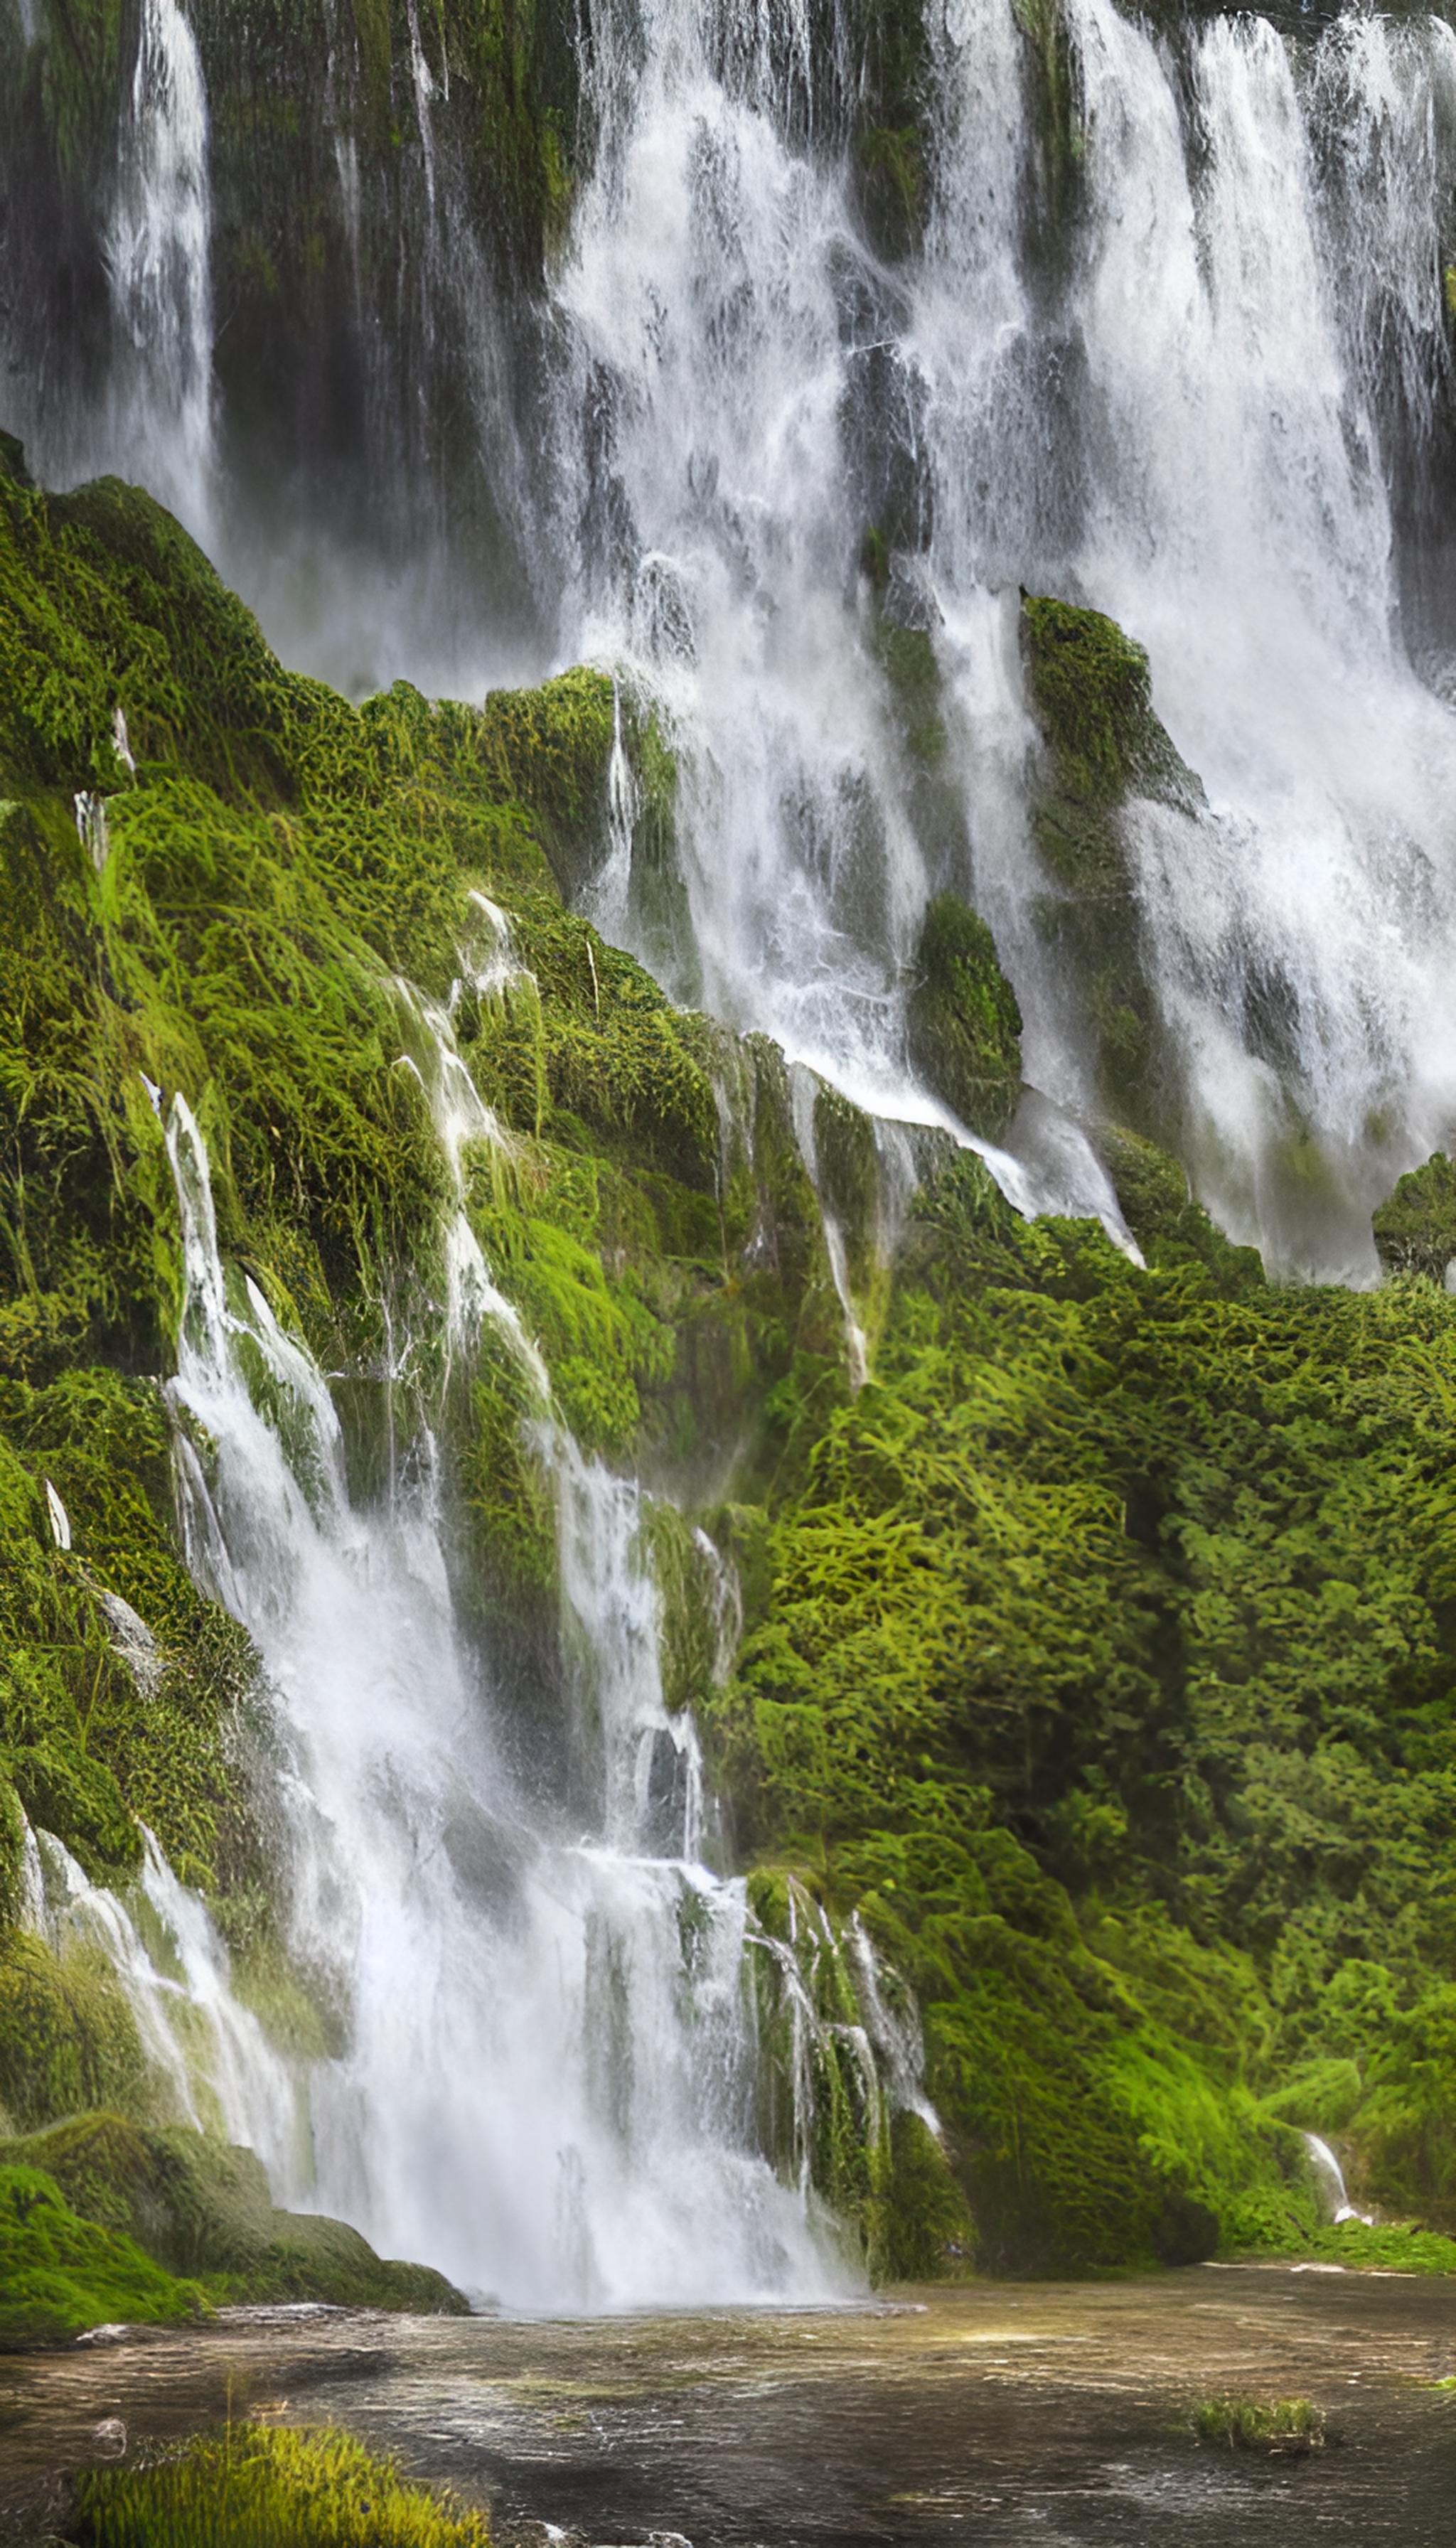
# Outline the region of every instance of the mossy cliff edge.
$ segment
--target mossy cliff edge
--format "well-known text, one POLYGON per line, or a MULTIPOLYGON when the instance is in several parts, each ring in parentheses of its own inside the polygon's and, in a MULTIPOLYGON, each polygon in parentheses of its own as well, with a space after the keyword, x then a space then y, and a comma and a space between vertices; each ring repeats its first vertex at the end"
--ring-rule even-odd
MULTIPOLYGON (((543 1347, 562 1410, 585 1445, 672 1484, 738 1567, 746 1633, 725 1687, 684 1603, 672 1603, 671 1690, 699 1710, 770 1935, 821 1904, 832 1940, 856 1912, 919 2002, 944 2146, 909 2113, 869 2130, 850 2083, 826 2081, 814 2170, 887 2272, 1090 2267, 1396 2234, 1322 2230, 1301 2128, 1336 2136, 1356 2199, 1456 2231, 1456 1990, 1450 1981, 1456 1534, 1449 1491, 1456 1303, 1420 1271, 1370 1297, 1276 1289, 1197 1212, 1174 1165, 1131 1134, 1109 1147, 1144 1270, 1086 1225, 1019 1222, 971 1160, 954 1157, 921 1189, 893 1272, 879 1267, 869 1382, 851 1394, 835 1291, 780 1055, 681 1011, 561 899, 591 864, 618 729, 662 834, 672 804, 662 736, 592 671, 470 709, 400 688, 359 708, 282 670, 196 549, 148 498, 112 482, 47 499, 10 449, 0 472, 0 1179, 7 1246, 0 1282, 0 2083, 21 2202, 89 2223, 184 2284, 343 2291, 358 2256, 304 2260, 239 2161, 177 2140, 107 1969, 20 1928, 20 1802, 97 1876, 125 1882, 143 1821, 216 1909, 253 2002, 277 2031, 321 2027, 281 1960, 271 1907, 268 1712, 245 1639, 188 1581, 172 1521, 165 1402, 179 1305, 177 1213, 152 1087, 185 1093, 208 1137, 225 1253, 335 1373, 360 1493, 369 1492, 389 1322, 431 1332, 446 1173, 411 1054, 419 995, 442 1006, 502 1141, 466 1154, 466 1207, 495 1274, 543 1347)), ((549 1673, 556 1545, 513 1365, 485 1354, 446 1432, 465 1594, 526 1687, 549 1673)), ((852 1269, 874 1260, 876 1155, 870 1128, 836 1099, 815 1120, 852 1269)), ((1004 1104, 1017 1071, 1014 1009, 963 1009, 981 940, 943 913, 965 1070, 1004 1104)), ((688 1536, 663 1521, 662 1579, 691 1575, 688 1536)), ((815 1984, 831 2019, 848 1984, 828 1944, 815 1984)))

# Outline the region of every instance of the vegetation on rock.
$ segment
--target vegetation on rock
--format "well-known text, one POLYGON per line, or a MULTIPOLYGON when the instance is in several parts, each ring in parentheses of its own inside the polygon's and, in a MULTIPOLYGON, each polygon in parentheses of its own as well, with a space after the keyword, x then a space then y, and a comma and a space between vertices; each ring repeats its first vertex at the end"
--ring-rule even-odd
MULTIPOLYGON (((665 1689, 704 1720, 768 1940, 814 1934, 812 1988, 826 2028, 811 2166, 882 2272, 1088 2267, 1360 2239, 1322 2227, 1302 2131, 1336 2132, 1357 2200, 1423 2221, 1431 2265, 1456 2228, 1451 1828, 1456 1794, 1456 1529, 1449 1486, 1456 1304, 1441 1288, 1440 1177, 1391 1207, 1407 1272, 1372 1296, 1267 1286, 1255 1257, 1223 1242, 1145 1128, 1149 1024, 1120 821, 1132 791, 1182 801, 1192 786, 1151 713, 1144 660, 1106 619, 1029 600, 1028 677, 1048 754, 1037 833, 1098 1028, 1117 1128, 1098 1136, 1144 1267, 1087 1224, 1019 1221, 973 1158, 933 1156, 892 1270, 882 1266, 875 1127, 832 1090, 815 1096, 810 1183, 782 1055, 684 1013, 561 898, 598 868, 615 733, 666 864, 676 779, 663 731, 589 671, 472 710, 399 687, 359 708, 283 671, 192 544, 147 498, 113 483, 47 499, 0 449, 0 2105, 87 2235, 133 2237, 217 2292, 378 2293, 399 2270, 274 2214, 245 2160, 178 2133, 105 1968, 19 1930, 22 1805, 99 1876, 126 1882, 144 1822, 217 1911, 263 1999, 290 2000, 269 1905, 265 1720, 246 1640, 189 1582, 174 1533, 165 1398, 179 1309, 177 1216, 154 1089, 186 1095, 208 1138, 225 1254, 333 1372, 360 1490, 376 1475, 387 1335, 437 1333, 448 1175, 424 1093, 437 1038, 452 1040, 494 1128, 461 1153, 465 1208, 494 1274, 539 1341, 578 1440, 695 1496, 743 1593, 746 1637, 724 1685, 722 1575, 685 1520, 652 1524, 648 1553, 666 1596, 665 1689), (856 1913, 919 2005, 941 2137, 883 2100, 854 2053, 847 1925, 856 1913), (838 1223, 857 1299, 873 1289, 869 1381, 851 1395, 820 1202, 838 1223)), ((487 1345, 468 1380, 433 1367, 462 1606, 530 1674, 555 1635, 555 1515, 518 1366, 487 1345)), ((1019 1080, 1014 1003, 975 915, 944 896, 930 906, 911 1032, 951 1105, 985 1129, 1019 1080)), ((769 2064, 765 2143, 788 2161, 769 2064)))
POLYGON ((1170 1132, 1168 1093, 1159 1083, 1160 1049, 1156 1007, 1144 968, 1134 881, 1123 829, 1124 807, 1137 797, 1187 810, 1203 793, 1152 710, 1147 655, 1105 615, 1044 596, 1026 595, 1022 607, 1022 634, 1030 701, 1046 749, 1046 771, 1032 811, 1035 840, 1054 889, 1043 898, 1038 915, 1043 934, 1078 987, 1104 1101, 1111 1114, 1142 1130, 1170 1132))
POLYGON ((939 894, 927 908, 916 951, 916 981, 907 1005, 908 1047, 913 1066, 970 1130, 994 1141, 1004 1138, 1021 1092, 1021 1015, 1014 991, 1000 968, 992 936, 984 922, 955 895, 939 894))
POLYGON ((293 2215, 274 2207, 261 2164, 250 2150, 229 2146, 192 2130, 146 2129, 116 2113, 79 2115, 20 2141, 0 2142, 0 2165, 44 2171, 80 2219, 134 2242, 168 2272, 199 2288, 214 2304, 319 2301, 344 2306, 463 2316, 468 2305, 443 2277, 423 2267, 379 2258, 354 2229, 315 2214, 293 2215))
POLYGON ((1200 2439, 1234 2449, 1303 2456, 1339 2438, 1329 2430, 1323 2412, 1307 2400, 1264 2402, 1247 2399, 1220 2399, 1204 2402, 1194 2415, 1194 2429, 1200 2439))
POLYGON ((164 2272, 130 2238, 75 2215, 54 2180, 35 2166, 10 2163, 0 2144, 0 2348, 65 2340, 96 2324, 159 2321, 199 2317, 206 2307, 201 2290, 164 2272))

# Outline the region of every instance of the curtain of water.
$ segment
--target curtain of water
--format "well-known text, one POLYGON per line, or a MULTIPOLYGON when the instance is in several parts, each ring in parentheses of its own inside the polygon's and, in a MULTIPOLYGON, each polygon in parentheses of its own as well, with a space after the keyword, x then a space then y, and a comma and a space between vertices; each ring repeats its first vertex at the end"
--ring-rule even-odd
MULTIPOLYGON (((815 2234, 803 2195, 776 2180, 753 2144, 753 2049, 744 1977, 745 1890, 699 1864, 700 1781, 691 1727, 669 1716, 658 1676, 656 1596, 641 1565, 638 1491, 582 1457, 542 1406, 542 1440, 559 1474, 564 1597, 599 1773, 588 1827, 522 1770, 521 1728, 455 1619, 431 1444, 423 1437, 376 1506, 350 1499, 338 1421, 322 1377, 250 1285, 234 1307, 218 1257, 206 1159, 193 1120, 179 1102, 169 1138, 185 1224, 188 1296, 176 1395, 217 1447, 211 1480, 188 1463, 190 1560, 256 1637, 293 1751, 287 1796, 295 1954, 332 1987, 348 2048, 309 2074, 312 2164, 300 2177, 293 2145, 259 2144, 280 2193, 353 2220, 379 2245, 435 2262, 470 2287, 540 2307, 816 2294, 836 2289, 841 2270, 815 2234)), ((534 1359, 476 1254, 460 1293, 461 1347, 481 1319, 504 1320, 513 1347, 534 1359)))
POLYGON ((143 479, 206 545, 214 529, 213 332, 208 107, 196 39, 177 0, 143 0, 131 95, 124 117, 121 160, 104 243, 117 345, 105 465, 143 479))

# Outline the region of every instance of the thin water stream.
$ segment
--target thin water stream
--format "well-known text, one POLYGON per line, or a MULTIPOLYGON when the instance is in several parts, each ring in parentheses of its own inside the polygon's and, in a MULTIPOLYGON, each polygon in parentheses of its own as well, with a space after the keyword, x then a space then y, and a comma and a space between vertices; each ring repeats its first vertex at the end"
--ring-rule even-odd
POLYGON ((1433 2386, 1456 2371, 1456 2305, 1444 2284, 1413 2278, 1267 2268, 1202 2268, 1141 2282, 932 2288, 874 2308, 570 2320, 397 2320, 341 2313, 301 2320, 242 2313, 201 2335, 163 2334, 114 2348, 0 2362, 0 2505, 40 2501, 54 2470, 86 2461, 97 2421, 120 2414, 135 2445, 231 2412, 343 2423, 423 2475, 492 2504, 502 2541, 542 2543, 547 2522, 588 2543, 632 2543, 676 2533, 700 2548, 835 2548, 835 2543, 976 2543, 979 2548, 1133 2541, 1181 2548, 1288 2548, 1296 2538, 1446 2548, 1456 2488, 1456 2399, 1433 2386), (1325 2411, 1341 2444, 1304 2459, 1253 2457, 1197 2443, 1189 2421, 1196 2401, 1215 2394, 1311 2398, 1325 2411))

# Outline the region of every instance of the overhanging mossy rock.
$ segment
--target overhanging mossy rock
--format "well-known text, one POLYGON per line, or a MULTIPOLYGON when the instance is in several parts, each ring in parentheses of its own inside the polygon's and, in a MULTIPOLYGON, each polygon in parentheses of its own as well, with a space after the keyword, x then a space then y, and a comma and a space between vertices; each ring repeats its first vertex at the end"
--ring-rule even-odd
POLYGON ((1389 1199, 1374 1213, 1372 1225, 1377 1248, 1383 1266, 1391 1273, 1419 1274, 1442 1282, 1447 1267, 1456 1257, 1456 1160, 1438 1150, 1423 1166, 1403 1176, 1389 1199))
POLYGON ((1157 1129, 1168 1113, 1157 1003, 1145 969, 1134 881, 1119 817, 1130 800, 1142 797, 1192 814, 1204 801, 1201 782, 1182 760, 1152 709, 1147 654, 1107 615, 1046 596, 1023 595, 1021 626, 1029 698, 1046 750, 1046 774, 1033 794, 1033 835, 1054 888, 1038 907, 1038 926, 1076 980, 1096 1055, 1101 1095, 1112 1110, 1141 1129, 1157 1129))
POLYGON ((76 2215, 56 2180, 34 2164, 15 2162, 0 2143, 0 2347, 61 2342, 94 2325, 121 2322, 150 2323, 199 2318, 206 2313, 207 2303, 198 2285, 175 2278, 149 2258, 131 2237, 76 2215))
POLYGON ((1010 1124, 1020 1094, 1022 1018, 1014 990, 1002 972, 991 932, 984 922, 954 894, 937 895, 927 910, 916 949, 916 981, 907 1004, 907 1041, 912 1065, 968 1129, 993 1141, 1001 1138, 1010 1124))
POLYGON ((444 2277, 422 2266, 381 2259, 352 2227, 319 2216, 292 2214, 274 2207, 264 2170, 254 2153, 184 2129, 146 2130, 112 2112, 81 2116, 44 2133, 0 2146, 0 2160, 47 2171, 78 2215, 136 2242, 171 2274, 199 2280, 220 2302, 312 2302, 431 2314, 465 2315, 468 2305, 444 2277))
POLYGON ((608 776, 614 736, 614 693, 609 676, 579 666, 530 690, 492 691, 485 701, 482 755, 498 772, 505 795, 528 803, 536 814, 544 847, 563 896, 574 900, 588 885, 602 863, 607 838, 608 776))

